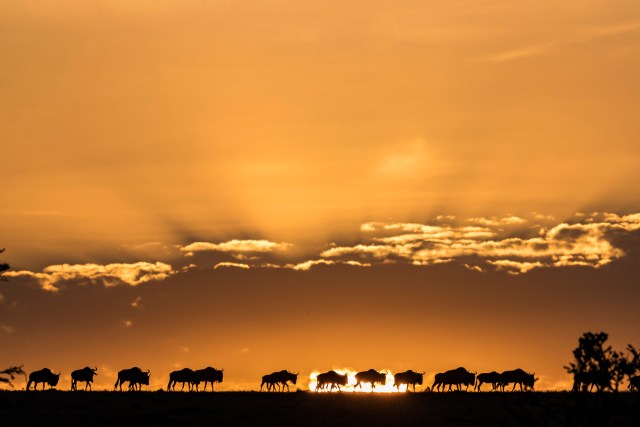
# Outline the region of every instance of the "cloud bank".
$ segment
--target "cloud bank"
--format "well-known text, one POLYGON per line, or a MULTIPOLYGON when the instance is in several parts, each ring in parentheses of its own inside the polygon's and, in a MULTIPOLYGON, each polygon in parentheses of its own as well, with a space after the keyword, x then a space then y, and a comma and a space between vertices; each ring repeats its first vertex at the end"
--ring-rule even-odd
POLYGON ((68 264, 52 265, 45 268, 40 272, 35 272, 24 270, 4 273, 10 277, 30 277, 36 279, 44 290, 54 292, 59 290, 58 283, 75 280, 98 283, 107 287, 122 285, 136 286, 140 284, 152 281, 161 281, 176 273, 170 265, 160 262, 151 263, 147 262, 137 262, 135 263, 116 263, 103 265, 97 264, 68 264))
MULTIPOLYGON (((413 223, 392 223, 372 222, 363 224, 360 229, 366 236, 365 242, 347 246, 334 245, 321 253, 322 258, 377 263, 409 263, 415 265, 428 265, 460 260, 469 268, 480 271, 490 267, 516 274, 525 273, 536 268, 551 267, 582 266, 598 268, 624 256, 625 252, 612 243, 616 234, 640 231, 640 214, 624 215, 595 213, 588 215, 579 215, 573 220, 550 226, 514 216, 499 218, 471 218, 458 225, 436 225, 413 223)), ((536 214, 533 219, 543 218, 536 214)))

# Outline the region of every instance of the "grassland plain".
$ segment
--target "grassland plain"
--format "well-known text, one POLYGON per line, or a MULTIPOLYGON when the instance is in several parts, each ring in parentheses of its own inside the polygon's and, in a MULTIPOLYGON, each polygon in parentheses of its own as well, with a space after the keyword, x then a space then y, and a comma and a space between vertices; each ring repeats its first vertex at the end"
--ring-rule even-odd
POLYGON ((376 426, 407 425, 446 426, 640 426, 640 393, 572 393, 564 392, 466 393, 462 392, 440 393, 375 394, 351 393, 318 394, 304 391, 288 393, 232 392, 201 393, 133 392, 69 392, 52 390, 42 392, 6 391, 0 392, 0 426, 68 426, 115 425, 150 426, 189 425, 230 426, 376 426))

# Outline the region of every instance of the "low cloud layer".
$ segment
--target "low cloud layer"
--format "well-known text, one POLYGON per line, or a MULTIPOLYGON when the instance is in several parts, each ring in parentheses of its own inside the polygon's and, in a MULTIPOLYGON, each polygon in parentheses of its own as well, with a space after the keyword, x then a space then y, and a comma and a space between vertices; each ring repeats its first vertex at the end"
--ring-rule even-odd
POLYGON ((170 265, 159 262, 154 263, 145 262, 117 263, 102 265, 98 264, 71 264, 52 265, 45 268, 40 272, 34 272, 25 270, 8 272, 4 275, 11 277, 30 277, 36 279, 43 289, 49 291, 58 291, 60 282, 75 280, 101 284, 108 287, 122 285, 136 286, 146 282, 163 280, 176 273, 170 265))
POLYGON ((640 214, 625 215, 593 213, 589 215, 579 214, 570 221, 552 225, 537 220, 546 219, 537 214, 529 220, 513 216, 501 218, 471 218, 460 224, 448 224, 388 223, 376 222, 363 224, 361 230, 366 236, 365 242, 347 246, 335 245, 322 252, 321 256, 330 259, 384 263, 394 262, 427 265, 462 260, 467 267, 480 271, 490 267, 514 273, 525 273, 535 268, 549 267, 582 266, 598 268, 624 256, 626 252, 612 244, 615 234, 634 232, 640 230, 640 214))
MULTIPOLYGON (((293 244, 263 240, 231 240, 219 243, 196 242, 179 248, 182 255, 175 255, 183 261, 197 252, 220 252, 230 259, 215 261, 212 269, 283 269, 306 271, 320 267, 351 266, 364 268, 384 264, 404 264, 423 266, 455 262, 477 272, 502 271, 512 274, 524 274, 535 269, 577 266, 599 268, 623 258, 630 252, 638 252, 636 247, 640 230, 640 213, 621 215, 609 213, 579 213, 562 223, 550 216, 534 213, 524 218, 520 216, 459 218, 439 215, 430 223, 368 222, 360 226, 361 240, 351 244, 328 243, 321 251, 306 251, 306 255, 293 260, 290 253, 284 254, 293 244)), ((24 270, 5 272, 7 277, 29 277, 35 279, 45 291, 57 291, 65 281, 98 283, 105 286, 129 285, 133 286, 152 281, 161 281, 175 274, 186 273, 199 266, 193 263, 175 268, 162 262, 138 262, 109 264, 69 264, 51 265, 38 272, 24 270)))
POLYGON ((196 252, 221 252, 235 254, 239 255, 268 253, 282 251, 289 249, 293 245, 283 242, 273 242, 266 240, 233 240, 219 243, 201 242, 194 242, 179 249, 188 256, 192 256, 196 252))

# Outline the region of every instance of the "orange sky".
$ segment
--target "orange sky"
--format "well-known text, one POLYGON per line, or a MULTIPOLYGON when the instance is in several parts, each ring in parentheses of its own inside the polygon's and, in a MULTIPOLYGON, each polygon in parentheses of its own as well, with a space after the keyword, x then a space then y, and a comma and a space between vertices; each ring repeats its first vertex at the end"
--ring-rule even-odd
POLYGON ((427 371, 427 375, 463 364, 473 370, 523 368, 541 375, 542 388, 560 387, 568 378, 562 369, 581 332, 606 330, 618 347, 638 342, 636 310, 640 219, 640 123, 635 116, 640 99, 640 4, 636 1, 347 1, 25 1, 0 3, 0 130, 3 158, 0 246, 8 248, 1 258, 12 265, 9 281, 0 283, 0 336, 5 344, 0 366, 25 363, 28 371, 46 366, 66 372, 88 364, 104 370, 104 385, 116 380, 107 373, 136 364, 156 371, 158 387, 174 367, 210 365, 225 368, 227 388, 254 388, 261 374, 286 368, 305 373, 337 367, 427 371))

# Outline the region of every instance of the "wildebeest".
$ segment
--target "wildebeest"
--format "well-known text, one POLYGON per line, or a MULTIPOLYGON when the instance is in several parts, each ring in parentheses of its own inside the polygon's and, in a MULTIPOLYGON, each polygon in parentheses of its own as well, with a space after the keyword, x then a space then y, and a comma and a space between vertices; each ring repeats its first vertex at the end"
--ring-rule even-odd
POLYGON ((122 391, 122 384, 129 381, 129 391, 136 390, 136 386, 138 386, 138 390, 141 390, 142 385, 149 385, 150 371, 144 372, 138 367, 134 367, 129 369, 125 369, 118 372, 118 377, 114 385, 114 389, 119 388, 120 391, 122 391))
POLYGON ((362 390, 362 383, 370 383, 372 387, 372 391, 374 390, 376 383, 380 383, 382 385, 386 384, 386 373, 381 373, 373 369, 370 369, 366 371, 359 372, 355 375, 356 383, 354 389, 359 386, 362 390))
POLYGON ((530 374, 519 368, 511 371, 505 371, 501 373, 499 381, 501 389, 503 392, 505 387, 512 383, 514 384, 512 391, 514 391, 517 385, 521 386, 520 387, 520 391, 523 391, 529 389, 533 390, 536 379, 534 374, 530 374))
POLYGON ((348 383, 348 374, 340 374, 332 370, 327 372, 318 374, 317 377, 317 382, 315 391, 321 390, 326 388, 326 386, 330 384, 331 386, 329 391, 332 391, 334 387, 338 387, 338 391, 341 391, 340 386, 346 386, 348 383))
POLYGON ((398 392, 401 384, 406 384, 406 391, 409 391, 409 385, 413 385, 413 389, 414 393, 416 384, 421 385, 423 384, 423 380, 424 372, 420 373, 415 372, 411 370, 405 371, 407 372, 398 373, 394 375, 394 384, 396 388, 397 386, 398 392))
POLYGON ((459 391, 463 385, 465 389, 475 384, 475 375, 477 374, 467 371, 464 367, 460 367, 453 370, 449 370, 443 373, 437 373, 435 376, 434 382, 431 389, 440 391, 440 386, 444 392, 446 384, 449 388, 451 392, 452 386, 456 386, 459 391))
POLYGON ((632 390, 639 391, 640 391, 640 376, 634 376, 629 379, 629 390, 634 391, 632 390))
POLYGON ((81 369, 75 370, 71 373, 71 390, 77 390, 77 382, 86 382, 85 389, 91 390, 91 384, 93 380, 94 375, 97 375, 97 368, 92 368, 86 367, 81 369))
POLYGON ((175 391, 176 383, 182 383, 181 391, 184 390, 185 383, 188 384, 188 390, 191 391, 193 386, 196 382, 195 371, 189 368, 185 368, 180 370, 171 372, 169 381, 167 387, 167 391, 175 391))
POLYGON ((29 375, 27 384, 26 389, 28 391, 32 383, 34 383, 34 390, 36 390, 38 383, 42 383, 42 389, 45 390, 45 384, 49 384, 51 389, 58 384, 59 380, 60 373, 54 374, 49 368, 45 368, 40 370, 32 372, 29 375))
POLYGON ((211 391, 215 390, 214 389, 214 382, 223 382, 223 370, 218 370, 211 367, 207 367, 207 368, 196 370, 194 379, 195 383, 196 391, 198 391, 199 385, 200 382, 204 382, 204 391, 206 391, 207 383, 211 383, 211 391))
POLYGON ((607 389, 611 389, 611 373, 604 371, 593 371, 574 373, 574 383, 571 391, 591 391, 595 387, 597 391, 602 391, 607 389))
POLYGON ((262 377, 262 381, 260 391, 262 391, 262 388, 266 383, 267 387, 267 391, 271 391, 272 388, 276 389, 276 391, 280 391, 280 385, 282 385, 282 389, 283 391, 285 386, 289 392, 289 388, 288 383, 290 381, 296 385, 298 373, 294 374, 286 370, 271 373, 262 377))
POLYGON ((501 374, 495 371, 487 373, 483 373, 477 374, 476 379, 475 391, 481 391, 481 386, 485 383, 492 384, 492 391, 495 391, 499 387, 500 383, 500 378, 501 374))

